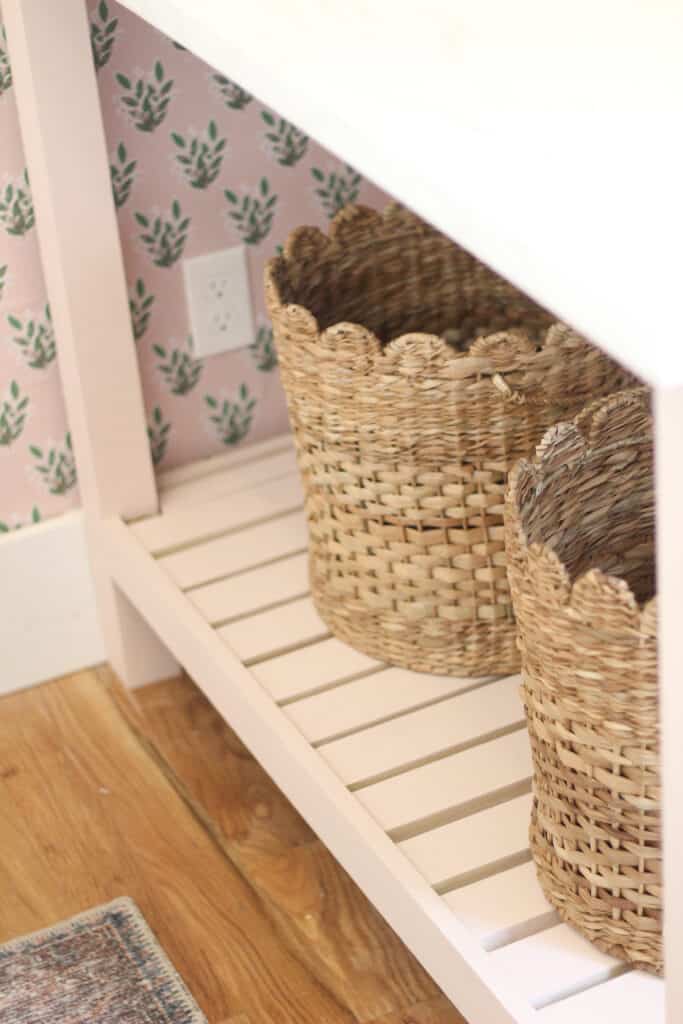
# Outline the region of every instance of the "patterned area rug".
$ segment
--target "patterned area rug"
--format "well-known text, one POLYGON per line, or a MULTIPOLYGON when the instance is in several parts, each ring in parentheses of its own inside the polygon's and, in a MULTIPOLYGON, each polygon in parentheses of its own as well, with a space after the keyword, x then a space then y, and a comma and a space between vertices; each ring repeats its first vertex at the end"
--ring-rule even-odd
POLYGON ((14 940, 0 947, 0 1024, 206 1024, 206 1020, 158 943, 134 902, 128 898, 121 898, 42 931, 14 940))

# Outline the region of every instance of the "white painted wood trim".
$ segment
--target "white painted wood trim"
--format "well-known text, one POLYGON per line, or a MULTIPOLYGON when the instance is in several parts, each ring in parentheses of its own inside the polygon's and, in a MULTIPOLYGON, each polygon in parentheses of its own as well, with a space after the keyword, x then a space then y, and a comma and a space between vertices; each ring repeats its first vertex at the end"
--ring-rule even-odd
POLYGON ((683 961, 683 606, 683 388, 656 392, 655 401, 657 505, 657 554, 658 624, 664 839, 665 933, 665 959, 667 967, 667 1024, 679 1024, 683 1018, 683 972, 679 969, 683 961))
POLYGON ((488 1024, 532 1024, 532 1010, 515 997, 503 994, 488 956, 457 921, 447 906, 347 789, 255 680, 250 672, 195 609, 121 521, 111 520, 102 532, 109 569, 124 592, 200 686, 222 716, 226 719, 390 924, 421 960, 422 964, 470 1021, 484 1021, 488 1024))
POLYGON ((87 554, 83 515, 81 511, 74 511, 57 518, 0 536, 0 578, 2 582, 0 602, 0 645, 2 668, 0 675, 0 694, 5 694, 103 661, 105 657, 104 643, 96 611, 95 594, 87 554))
POLYGON ((157 508, 157 491, 147 438, 147 428, 110 179, 107 151, 91 49, 87 5, 81 0, 46 3, 42 0, 3 0, 3 14, 9 42, 21 130, 30 175, 43 268, 56 332, 60 373, 77 462, 98 605, 109 659, 120 678, 139 684, 173 674, 178 667, 153 632, 116 589, 101 564, 98 531, 102 516, 119 515, 130 517, 153 513, 157 508), (77 154, 86 174, 77 173, 73 154, 77 154))
POLYGON ((679 3, 578 0, 561 5, 534 0, 420 0, 349 0, 342 6, 329 0, 123 0, 124 4, 234 80, 427 219, 652 382, 683 384, 683 347, 673 341, 672 325, 678 322, 680 239, 683 229, 680 183, 683 173, 683 145, 679 130, 683 84, 680 44, 683 29, 683 8, 679 3))

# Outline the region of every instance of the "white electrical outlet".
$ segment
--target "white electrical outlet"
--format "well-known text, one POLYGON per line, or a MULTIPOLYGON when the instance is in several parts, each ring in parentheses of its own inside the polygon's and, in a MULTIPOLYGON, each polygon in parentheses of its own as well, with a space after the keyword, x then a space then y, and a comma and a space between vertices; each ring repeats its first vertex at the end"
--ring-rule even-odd
POLYGON ((206 254, 184 261, 183 266, 185 287, 192 333, 194 355, 199 358, 245 347, 253 341, 254 332, 252 308, 248 276, 247 251, 245 245, 206 254))

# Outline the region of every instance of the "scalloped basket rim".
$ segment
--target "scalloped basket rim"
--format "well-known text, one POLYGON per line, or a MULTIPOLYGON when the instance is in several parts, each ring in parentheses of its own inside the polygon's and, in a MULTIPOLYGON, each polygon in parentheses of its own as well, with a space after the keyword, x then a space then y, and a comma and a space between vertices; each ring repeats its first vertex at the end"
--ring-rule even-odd
MULTIPOLYGON (((362 204, 350 204, 342 208, 331 221, 328 235, 316 226, 303 225, 293 229, 286 240, 284 252, 269 259, 264 272, 266 287, 280 313, 300 323, 307 322, 321 347, 338 332, 362 336, 368 345, 366 349, 358 349, 358 355, 373 355, 389 362, 399 360, 408 347, 419 341, 424 345, 425 356, 456 365, 470 359, 472 375, 484 372, 510 372, 528 368, 545 349, 555 342, 558 329, 582 341, 582 337, 559 321, 550 322, 539 345, 535 344, 521 326, 495 332, 477 339, 467 351, 457 351, 435 333, 411 331, 395 336, 385 343, 367 325, 349 320, 340 320, 321 330, 318 318, 304 304, 283 302, 278 280, 280 271, 286 272, 294 258, 293 252, 300 241, 313 242, 320 252, 341 251, 347 248, 349 242, 358 243, 353 237, 354 222, 365 229, 372 222, 381 230, 390 228, 394 221, 425 236, 444 237, 439 231, 400 203, 390 202, 381 212, 362 204), (499 347, 501 335, 509 335, 510 365, 497 365, 503 358, 498 350, 495 363, 487 358, 486 347, 494 338, 499 347)), ((463 248, 449 238, 446 243, 457 248, 463 248)), ((493 269, 486 267, 493 276, 499 277, 493 269)), ((413 348, 410 355, 414 358, 418 354, 413 348)), ((473 260, 477 258, 464 249, 473 260)))
POLYGON ((515 515, 511 527, 515 532, 520 549, 524 552, 527 565, 536 571, 540 559, 546 567, 554 566, 560 586, 555 591, 559 599, 556 604, 577 609, 574 600, 577 587, 581 590, 594 584, 614 595, 614 604, 639 610, 641 631, 650 636, 649 630, 643 630, 644 620, 650 621, 657 611, 657 593, 643 602, 638 601, 629 583, 621 577, 605 572, 596 566, 573 578, 565 563, 551 546, 544 542, 529 542, 522 524, 519 500, 519 478, 524 474, 532 485, 537 487, 545 464, 549 463, 552 453, 552 444, 560 434, 567 436, 575 435, 575 440, 580 443, 582 453, 586 455, 593 450, 587 436, 598 417, 603 418, 605 412, 629 404, 642 407, 649 393, 648 388, 632 388, 597 400, 585 409, 573 420, 556 423, 548 429, 538 444, 533 458, 520 459, 512 469, 508 478, 507 503, 514 508, 515 515), (529 560, 531 554, 538 556, 529 560))

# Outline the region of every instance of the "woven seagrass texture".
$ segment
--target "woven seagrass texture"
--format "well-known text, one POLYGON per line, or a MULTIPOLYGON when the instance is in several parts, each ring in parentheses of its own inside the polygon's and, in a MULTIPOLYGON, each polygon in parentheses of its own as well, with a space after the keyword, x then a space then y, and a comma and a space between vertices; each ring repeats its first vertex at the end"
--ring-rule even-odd
POLYGON ((534 804, 530 833, 532 851, 544 893, 564 918, 603 949, 657 974, 662 972, 661 916, 662 912, 660 790, 659 768, 652 425, 647 391, 638 389, 595 403, 573 423, 552 427, 539 446, 535 461, 522 461, 512 472, 506 502, 509 572, 519 630, 523 667, 523 691, 534 762, 534 804))
POLYGON ((549 315, 459 247, 397 205, 382 214, 357 206, 345 208, 332 222, 329 238, 314 228, 300 228, 290 236, 283 256, 271 260, 266 272, 266 291, 306 496, 312 592, 318 610, 334 634, 373 657, 420 671, 477 675, 515 670, 519 664, 504 548, 503 505, 507 472, 516 459, 531 452, 547 426, 576 412, 590 399, 625 386, 631 380, 612 362, 563 325, 553 325, 549 315))

